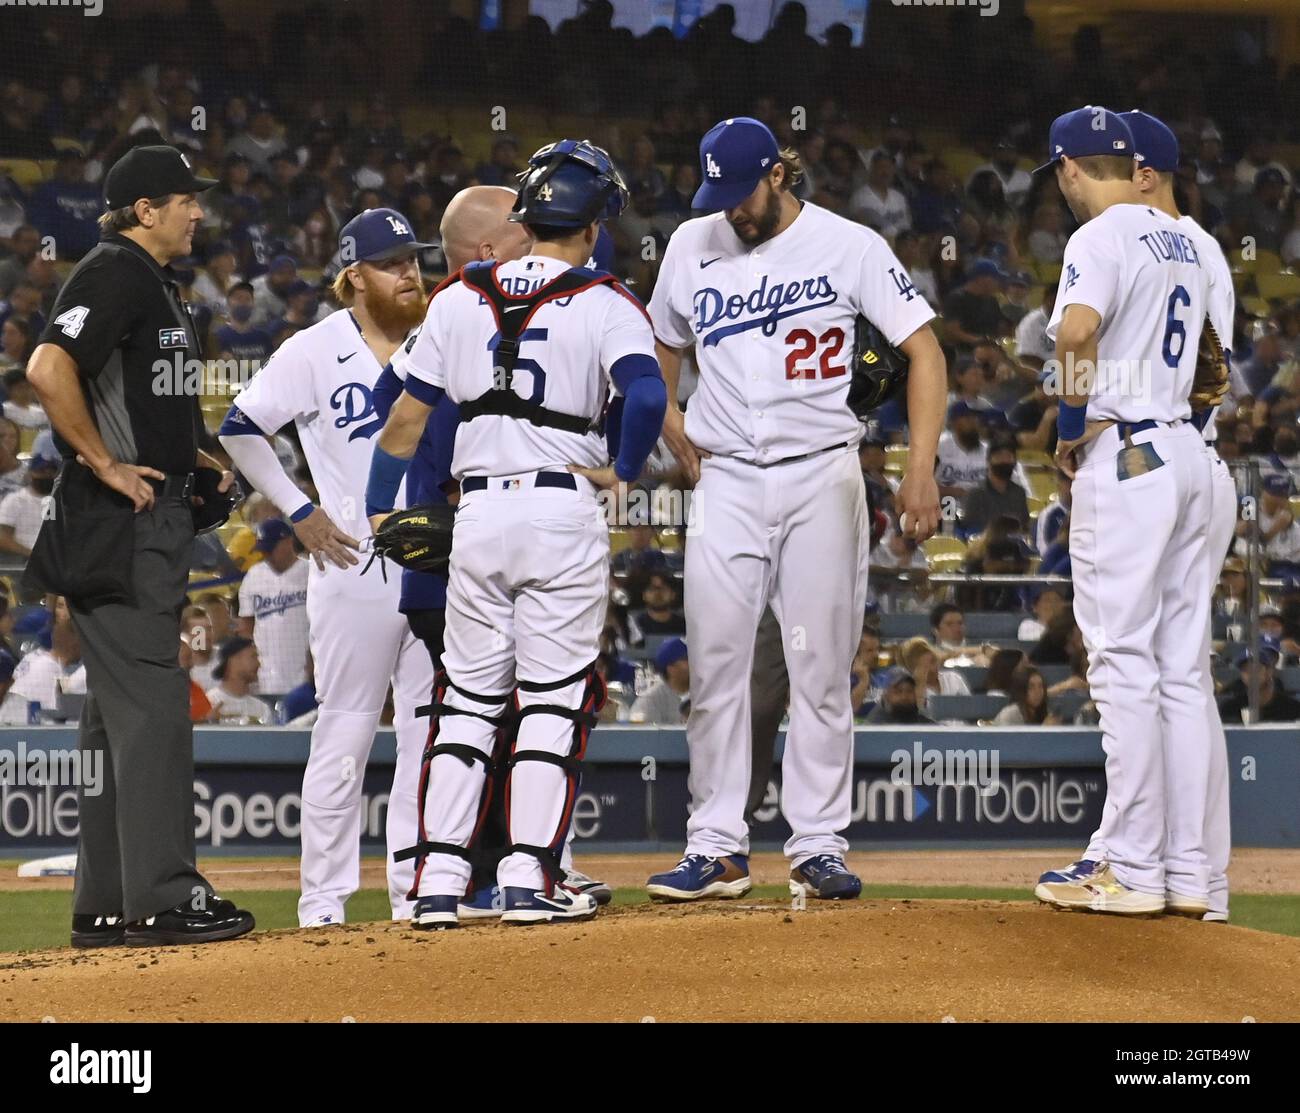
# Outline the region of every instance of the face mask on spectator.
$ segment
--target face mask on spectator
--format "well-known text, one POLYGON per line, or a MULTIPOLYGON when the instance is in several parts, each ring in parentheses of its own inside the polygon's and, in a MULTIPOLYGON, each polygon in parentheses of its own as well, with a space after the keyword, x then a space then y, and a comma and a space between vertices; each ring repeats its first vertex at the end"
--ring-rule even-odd
POLYGON ((244 304, 231 306, 230 313, 231 318, 237 322, 244 323, 250 320, 253 313, 253 306, 244 304))
POLYGON ((1009 480, 1014 473, 1015 467, 1014 463, 1001 462, 990 466, 990 472, 996 477, 1002 480, 1009 480))

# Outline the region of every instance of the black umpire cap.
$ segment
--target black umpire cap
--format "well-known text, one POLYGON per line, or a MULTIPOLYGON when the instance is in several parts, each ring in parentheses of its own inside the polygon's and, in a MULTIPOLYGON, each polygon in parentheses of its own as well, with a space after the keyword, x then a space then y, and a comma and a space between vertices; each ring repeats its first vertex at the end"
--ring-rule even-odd
POLYGON ((126 153, 111 168, 105 178, 105 196, 109 209, 128 208, 139 199, 200 192, 218 184, 217 180, 196 176, 186 155, 176 148, 168 145, 136 147, 126 153))

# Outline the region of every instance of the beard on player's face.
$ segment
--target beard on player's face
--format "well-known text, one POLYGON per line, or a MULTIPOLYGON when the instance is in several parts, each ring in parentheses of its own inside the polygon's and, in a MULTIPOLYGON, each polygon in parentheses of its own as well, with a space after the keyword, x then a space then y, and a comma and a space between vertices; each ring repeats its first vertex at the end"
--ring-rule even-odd
POLYGON ((367 313, 382 330, 403 329, 408 330, 423 322, 426 310, 425 286, 417 272, 411 279, 404 277, 396 283, 370 282, 362 292, 362 300, 367 313))
POLYGON ((780 220, 781 196, 768 179, 764 179, 759 188, 761 207, 755 208, 752 197, 743 205, 729 211, 727 218, 737 236, 748 246, 752 247, 764 242, 772 237, 780 220))

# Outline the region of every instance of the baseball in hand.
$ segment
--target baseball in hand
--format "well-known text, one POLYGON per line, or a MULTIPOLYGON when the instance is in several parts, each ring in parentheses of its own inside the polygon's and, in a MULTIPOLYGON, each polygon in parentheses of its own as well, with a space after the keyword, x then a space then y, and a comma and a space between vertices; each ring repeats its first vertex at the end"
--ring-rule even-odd
POLYGON ((899 525, 900 531, 904 537, 909 535, 908 515, 906 511, 900 512, 899 521, 899 525))

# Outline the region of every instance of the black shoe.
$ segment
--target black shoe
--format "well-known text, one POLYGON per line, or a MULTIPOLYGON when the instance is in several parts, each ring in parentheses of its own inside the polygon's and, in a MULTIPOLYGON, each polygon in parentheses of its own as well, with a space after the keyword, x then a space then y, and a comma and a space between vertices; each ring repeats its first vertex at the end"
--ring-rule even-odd
POLYGON ((188 901, 143 920, 134 921, 126 925, 125 942, 132 946, 180 945, 214 942, 234 939, 253 930, 256 921, 251 913, 237 908, 234 903, 214 895, 209 898, 206 909, 195 910, 188 901))
POLYGON ((87 949, 123 945, 125 941, 125 925, 123 916, 119 913, 111 915, 74 914, 72 918, 71 945, 76 948, 87 949))

